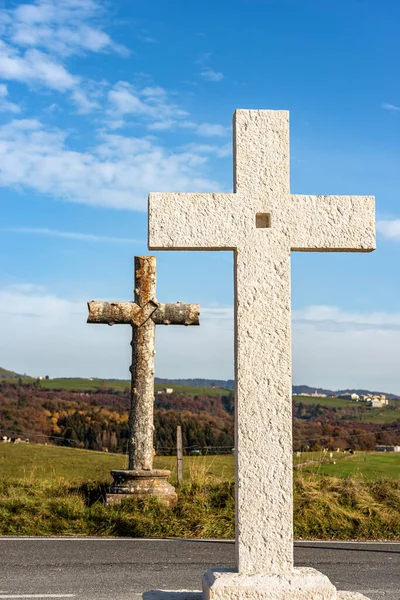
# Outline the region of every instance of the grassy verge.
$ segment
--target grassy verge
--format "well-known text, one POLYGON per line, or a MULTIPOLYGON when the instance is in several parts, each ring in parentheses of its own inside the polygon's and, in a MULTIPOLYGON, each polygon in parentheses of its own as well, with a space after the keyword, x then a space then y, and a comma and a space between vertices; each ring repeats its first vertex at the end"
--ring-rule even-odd
POLYGON ((138 501, 128 499, 116 506, 105 506, 104 498, 107 485, 97 483, 72 485, 64 482, 57 483, 4 481, 0 488, 0 535, 82 535, 147 537, 232 538, 234 534, 234 484, 227 482, 206 485, 196 482, 192 482, 180 489, 178 505, 172 509, 164 508, 154 499, 138 501))
MULTIPOLYGON (((0 535, 84 535, 149 537, 234 538, 234 455, 184 457, 185 486, 179 490, 179 504, 173 509, 164 508, 152 499, 144 501, 125 500, 121 505, 107 507, 104 503, 105 492, 110 481, 110 469, 126 468, 126 456, 52 446, 0 444, 0 535)), ((343 453, 330 460, 322 453, 302 453, 296 460, 312 460, 318 463, 294 472, 294 529, 296 539, 377 539, 400 540, 400 483, 399 478, 400 454, 362 453, 347 458, 343 453)), ((171 483, 176 484, 175 457, 155 457, 155 468, 171 468, 171 483)))
POLYGON ((295 478, 294 499, 295 508, 294 517, 294 531, 296 539, 385 540, 400 540, 400 481, 391 479, 368 480, 363 478, 343 478, 313 475, 300 475, 295 478))
MULTIPOLYGON (((171 509, 162 507, 154 500, 137 501, 129 499, 116 506, 105 506, 104 501, 106 483, 93 482, 87 483, 60 482, 4 480, 0 485, 0 535, 82 535, 147 537, 234 538, 234 485, 232 481, 220 481, 212 484, 205 470, 192 469, 190 480, 179 492, 179 500, 177 506, 171 509)), ((295 500, 294 521, 295 539, 379 540, 400 540, 400 482, 392 479, 371 480, 360 478, 342 478, 300 473, 295 478, 294 496, 295 500)))

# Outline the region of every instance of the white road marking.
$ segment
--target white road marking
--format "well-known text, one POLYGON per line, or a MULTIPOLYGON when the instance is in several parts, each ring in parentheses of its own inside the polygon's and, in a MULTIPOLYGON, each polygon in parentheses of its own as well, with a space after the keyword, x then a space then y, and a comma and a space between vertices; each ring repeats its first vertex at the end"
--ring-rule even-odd
POLYGON ((38 598, 36 599, 47 598, 72 598, 76 596, 75 594, 12 594, 6 595, 0 594, 0 599, 33 599, 38 598))

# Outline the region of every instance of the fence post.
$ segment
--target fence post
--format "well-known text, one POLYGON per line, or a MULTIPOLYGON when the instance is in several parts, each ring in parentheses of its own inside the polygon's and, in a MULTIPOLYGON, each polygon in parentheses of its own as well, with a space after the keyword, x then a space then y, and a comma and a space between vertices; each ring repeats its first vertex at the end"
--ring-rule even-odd
POLYGON ((182 433, 182 429, 179 424, 177 427, 177 472, 178 484, 180 487, 183 483, 183 452, 182 433))

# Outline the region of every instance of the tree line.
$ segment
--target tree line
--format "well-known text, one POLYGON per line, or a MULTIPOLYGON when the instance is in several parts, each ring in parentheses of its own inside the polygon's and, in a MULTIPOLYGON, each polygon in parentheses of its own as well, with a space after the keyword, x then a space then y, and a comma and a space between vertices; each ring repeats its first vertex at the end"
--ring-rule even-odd
MULTIPOLYGON (((128 437, 128 414, 130 399, 129 389, 120 392, 102 387, 93 391, 80 392, 65 390, 45 390, 40 383, 5 382, 0 382, 0 436, 7 435, 26 437, 32 442, 49 442, 61 445, 114 452, 126 452, 128 437)), ((214 453, 230 452, 234 446, 234 395, 232 391, 228 396, 198 396, 185 393, 157 394, 155 398, 154 425, 154 446, 157 454, 174 454, 176 450, 176 427, 181 424, 185 453, 198 449, 214 453)), ((373 450, 377 444, 400 445, 400 419, 383 425, 362 421, 364 407, 356 406, 335 408, 316 404, 308 405, 296 400, 293 405, 293 450, 317 450, 321 448, 338 449, 373 450)))

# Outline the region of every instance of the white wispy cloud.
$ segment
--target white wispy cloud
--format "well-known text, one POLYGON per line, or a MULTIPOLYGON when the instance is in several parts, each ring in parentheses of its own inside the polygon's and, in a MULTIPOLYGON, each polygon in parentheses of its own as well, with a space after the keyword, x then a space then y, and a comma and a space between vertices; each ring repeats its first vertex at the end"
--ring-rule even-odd
POLYGON ((200 308, 201 321, 202 323, 206 320, 218 321, 222 324, 223 320, 226 322, 225 326, 226 330, 233 332, 234 320, 234 310, 232 306, 213 306, 207 307, 208 306, 200 308))
POLYGON ((158 42, 158 40, 150 36, 146 35, 140 35, 139 37, 140 41, 150 44, 157 44, 158 42))
POLYGON ((320 330, 333 331, 359 331, 368 330, 370 331, 391 329, 400 331, 400 313, 390 313, 381 311, 371 312, 361 312, 345 311, 339 307, 319 305, 312 305, 302 310, 294 310, 292 314, 293 322, 298 324, 311 326, 320 330))
POLYGON ((229 128, 219 124, 203 123, 198 123, 186 120, 182 120, 166 119, 166 120, 149 123, 148 129, 152 131, 164 131, 176 128, 191 130, 198 135, 205 137, 223 137, 229 134, 229 128))
POLYGON ((221 82, 224 77, 223 73, 213 70, 212 68, 206 67, 200 73, 201 77, 205 80, 211 82, 221 82))
POLYGON ((39 83, 51 89, 63 92, 74 88, 79 84, 79 79, 68 72, 63 65, 55 61, 49 56, 41 51, 34 49, 27 50, 25 53, 20 53, 14 48, 0 40, 0 77, 7 79, 29 84, 34 83, 39 83))
POLYGON ((349 311, 333 306, 310 306, 302 310, 293 310, 293 375, 294 383, 308 383, 315 386, 323 386, 331 389, 359 387, 400 393, 400 379, 398 367, 398 349, 400 342, 400 313, 379 311, 349 311))
MULTIPOLYGON (((152 82, 148 76, 138 76, 141 86, 122 80, 111 86, 107 81, 91 81, 70 71, 68 60, 71 56, 88 52, 124 52, 123 48, 118 47, 103 29, 99 18, 104 18, 103 3, 96 0, 36 0, 31 3, 23 3, 10 10, 0 10, 0 75, 3 79, 29 85, 31 92, 61 92, 74 106, 75 113, 85 114, 102 111, 106 118, 97 119, 90 146, 73 131, 74 137, 66 131, 46 125, 37 118, 14 120, 0 127, 0 186, 35 191, 57 199, 87 204, 145 211, 149 189, 193 191, 220 191, 220 184, 208 176, 208 165, 212 156, 223 157, 227 151, 220 149, 206 149, 202 143, 197 151, 195 145, 175 149, 169 148, 154 136, 135 138, 109 133, 125 126, 140 124, 154 133, 177 128, 202 137, 225 137, 229 129, 217 123, 197 122, 178 104, 177 95, 152 82)), ((17 114, 21 109, 8 98, 7 86, 0 83, 0 110, 17 114)), ((41 231, 42 235, 57 235, 53 233, 41 231)), ((43 119, 50 113, 43 111, 43 119)), ((62 107, 65 115, 68 107, 62 107)))
POLYGON ((119 81, 108 91, 108 99, 109 105, 108 112, 110 116, 119 118, 128 115, 132 115, 140 117, 146 117, 154 120, 173 119, 182 117, 186 117, 188 113, 177 106, 169 100, 168 92, 163 88, 159 86, 147 86, 140 88, 134 86, 128 82, 124 81, 119 81))
POLYGON ((219 124, 201 123, 196 127, 196 131, 199 135, 207 137, 221 136, 225 136, 229 132, 228 128, 219 124))
POLYGON ((115 43, 103 29, 100 20, 104 13, 103 3, 93 0, 37 0, 32 3, 19 4, 14 9, 0 9, 0 77, 8 81, 16 81, 34 88, 43 88, 65 94, 69 93, 72 101, 77 107, 79 113, 87 113, 100 108, 92 91, 90 81, 83 82, 83 78, 72 73, 65 64, 70 56, 89 52, 93 53, 116 52, 126 56, 130 52, 124 47, 115 43))
POLYGON ((400 219, 396 219, 392 220, 381 220, 377 221, 376 226, 377 232, 381 234, 385 238, 396 241, 400 241, 400 219))
POLYGON ((396 111, 400 111, 400 106, 395 105, 393 104, 387 103, 383 103, 382 106, 383 109, 396 111))
POLYGON ((1 14, 1 24, 5 35, 17 46, 28 48, 40 48, 55 54, 66 56, 83 52, 100 52, 115 51, 125 55, 129 53, 125 47, 114 42, 101 26, 99 17, 105 13, 102 4, 95 0, 37 0, 32 3, 20 4, 11 10, 3 10, 1 14))
POLYGON ((189 113, 171 100, 171 94, 164 88, 160 86, 135 86, 125 81, 119 81, 107 92, 108 105, 107 112, 111 126, 116 129, 126 125, 125 119, 133 118, 137 120, 144 120, 149 130, 154 131, 165 131, 179 128, 188 130, 204 137, 226 136, 230 129, 220 124, 204 123, 198 123, 189 118, 189 113))
POLYGON ((81 89, 75 89, 71 94, 71 98, 77 107, 77 112, 80 114, 87 114, 93 111, 101 108, 101 106, 97 99, 92 98, 88 92, 81 89))
POLYGON ((169 151, 160 142, 151 138, 130 138, 120 135, 100 133, 98 144, 90 150, 80 151, 69 149, 67 132, 55 128, 49 129, 36 119, 15 120, 0 127, 0 185, 34 190, 60 199, 92 205, 139 210, 146 210, 148 190, 221 191, 219 183, 207 177, 207 155, 194 151, 169 151))
POLYGON ((146 240, 105 236, 84 233, 76 232, 69 232, 46 228, 16 227, 7 227, 0 230, 4 232, 24 234, 29 234, 54 237, 76 240, 81 241, 86 241, 100 243, 134 244, 144 244, 146 240))
POLYGON ((164 88, 160 86, 135 86, 125 81, 119 81, 108 91, 107 98, 108 102, 107 113, 109 120, 107 124, 114 129, 122 128, 131 119, 144 122, 150 131, 165 131, 175 129, 185 129, 203 137, 211 137, 226 136, 230 129, 222 125, 204 122, 198 123, 191 119, 189 113, 171 99, 171 94, 164 88))
POLYGON ((182 149, 186 151, 193 152, 200 154, 213 155, 219 158, 224 158, 232 155, 232 147, 230 143, 220 146, 212 144, 206 144, 190 143, 185 145, 182 149))
MULTIPOLYGON (((7 340, 7 344, 0 344, 0 363, 34 376, 92 376, 129 378, 131 328, 87 324, 87 298, 76 297, 72 299, 60 297, 42 287, 28 284, 21 284, 17 286, 0 286, 0 313, 2 320, 2 340, 7 340)), ((226 308, 219 312, 213 308, 205 310, 201 327, 178 327, 158 328, 157 337, 156 372, 160 376, 178 377, 184 373, 189 377, 206 376, 217 378, 222 373, 231 378, 233 370, 233 345, 232 330, 225 317, 226 308)))
MULTIPOLYGON (((219 124, 196 123, 176 100, 176 95, 158 85, 150 84, 137 86, 127 81, 119 81, 113 85, 106 81, 93 81, 71 71, 71 56, 92 53, 103 53, 116 52, 122 55, 129 55, 129 50, 115 42, 105 30, 106 4, 100 0, 35 0, 30 3, 23 3, 11 9, 0 9, 0 77, 7 81, 14 81, 28 85, 33 90, 58 92, 64 95, 75 107, 77 114, 87 114, 103 111, 103 124, 114 131, 127 125, 140 123, 155 131, 161 131, 176 128, 186 128, 201 136, 209 137, 226 135, 227 128, 219 124)), ((17 106, 2 99, 2 109, 17 112, 17 106)), ((221 75, 204 66, 205 77, 217 78, 221 75)), ((136 77, 142 82, 151 79, 140 74, 136 77)))
POLYGON ((5 112, 18 113, 22 111, 19 106, 8 99, 9 94, 7 86, 4 84, 0 84, 0 111, 5 112))
MULTIPOLYGON (((86 302, 89 298, 62 298, 38 285, 28 283, 0 287, 0 313, 2 317, 2 339, 7 340, 7 345, 0 343, 0 362, 15 370, 33 375, 74 376, 129 377, 130 351, 129 345, 131 334, 129 327, 109 327, 86 324, 87 313, 86 302)), ((400 314, 387 312, 351 312, 332 306, 312 306, 293 311, 293 360, 294 382, 331 388, 362 387, 400 393, 397 349, 400 342, 400 314), (326 326, 327 321, 337 326, 326 326), (357 328, 354 323, 366 326, 357 328)), ((201 307, 200 327, 186 328, 180 327, 158 328, 157 336, 156 372, 159 377, 183 377, 231 378, 233 371, 233 307, 201 307)))

